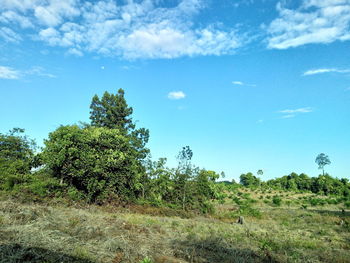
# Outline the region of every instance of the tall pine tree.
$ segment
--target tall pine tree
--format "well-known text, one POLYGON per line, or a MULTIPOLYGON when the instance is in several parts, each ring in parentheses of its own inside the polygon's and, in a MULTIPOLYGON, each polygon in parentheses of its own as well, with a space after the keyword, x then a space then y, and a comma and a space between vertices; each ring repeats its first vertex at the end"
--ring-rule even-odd
POLYGON ((119 89, 117 94, 111 94, 106 91, 101 99, 96 95, 93 97, 92 102, 90 106, 90 118, 92 126, 100 127, 104 127, 114 129, 118 129, 127 134, 136 128, 134 124, 133 125, 131 114, 132 116, 133 111, 132 107, 129 107, 124 97, 124 89, 119 89))
POLYGON ((101 99, 96 95, 93 98, 90 107, 90 115, 91 125, 97 127, 104 127, 112 129, 119 129, 125 136, 129 136, 134 147, 139 153, 138 159, 141 160, 145 159, 149 152, 149 151, 145 146, 149 139, 149 130, 144 128, 137 129, 132 119, 133 108, 128 105, 124 96, 125 93, 123 89, 119 89, 116 95, 112 94, 106 91, 103 95, 101 99))

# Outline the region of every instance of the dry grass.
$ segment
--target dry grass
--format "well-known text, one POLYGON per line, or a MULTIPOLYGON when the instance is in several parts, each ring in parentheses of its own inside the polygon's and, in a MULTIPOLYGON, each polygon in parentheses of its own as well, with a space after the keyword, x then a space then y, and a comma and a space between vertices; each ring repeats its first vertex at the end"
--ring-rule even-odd
MULTIPOLYGON (((316 208, 312 210, 303 210, 296 207, 289 208, 285 207, 275 208, 259 202, 254 205, 261 208, 263 216, 259 219, 247 216, 245 225, 234 224, 235 218, 197 216, 192 218, 183 218, 186 216, 170 216, 160 210, 146 208, 147 215, 142 207, 122 210, 91 206, 80 208, 56 206, 47 206, 43 204, 22 204, 9 200, 2 200, 0 204, 0 263, 29 262, 85 262, 104 263, 139 262, 147 256, 156 263, 207 262, 223 263, 228 262, 350 262, 350 231, 347 226, 341 223, 350 221, 349 214, 343 214, 335 208, 316 208)), ((229 203, 219 208, 220 214, 227 213, 234 209, 234 205, 229 203)))

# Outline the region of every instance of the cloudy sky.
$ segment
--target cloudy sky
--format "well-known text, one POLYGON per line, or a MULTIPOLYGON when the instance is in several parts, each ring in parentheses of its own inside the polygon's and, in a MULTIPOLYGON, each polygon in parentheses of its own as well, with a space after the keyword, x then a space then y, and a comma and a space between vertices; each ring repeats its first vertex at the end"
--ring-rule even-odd
POLYGON ((327 169, 333 176, 350 178, 348 167, 350 156, 350 0, 119 0, 0 0, 0 132, 3 133, 14 127, 23 127, 41 146, 48 133, 60 125, 88 121, 90 100, 95 93, 101 95, 104 91, 115 92, 120 88, 125 89, 128 102, 134 107, 134 118, 139 126, 149 128, 151 133, 150 146, 153 158, 168 157, 170 165, 175 165, 175 156, 182 146, 188 145, 194 150, 194 162, 201 167, 225 172, 228 180, 237 179, 242 172, 263 170, 265 179, 287 174, 293 171, 316 176, 319 172, 314 161, 317 154, 323 152, 329 155, 332 163, 327 169))

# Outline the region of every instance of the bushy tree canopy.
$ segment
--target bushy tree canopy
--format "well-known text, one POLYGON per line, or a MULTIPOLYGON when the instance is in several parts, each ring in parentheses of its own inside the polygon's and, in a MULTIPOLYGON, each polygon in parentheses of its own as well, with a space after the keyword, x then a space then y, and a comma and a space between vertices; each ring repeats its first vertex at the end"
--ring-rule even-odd
POLYGON ((124 136, 119 129, 113 129, 98 127, 87 127, 83 128, 76 125, 70 126, 61 126, 55 131, 49 134, 49 139, 45 141, 45 148, 43 154, 43 159, 45 163, 51 170, 54 176, 66 183, 85 193, 89 200, 94 200, 99 196, 114 193, 123 198, 136 196, 139 176, 142 170, 142 166, 138 158, 138 152, 132 145, 129 137, 124 136))
POLYGON ((254 176, 253 174, 249 172, 250 173, 244 174, 243 173, 240 177, 240 182, 243 186, 250 187, 258 187, 260 185, 261 181, 258 177, 254 176))
POLYGON ((119 89, 116 95, 112 94, 106 91, 103 95, 101 99, 96 95, 92 98, 92 101, 90 107, 90 118, 92 126, 100 127, 104 127, 114 129, 119 129, 126 134, 135 128, 135 126, 133 123, 131 115, 132 115, 133 111, 132 107, 129 107, 124 97, 124 89, 119 89))
POLYGON ((35 147, 35 142, 24 135, 24 129, 15 128, 7 134, 0 134, 0 175, 6 175, 24 174, 28 173, 32 167, 35 147))
POLYGON ((132 118, 133 108, 128 106, 125 97, 124 98, 125 93, 123 89, 119 89, 117 94, 112 94, 106 91, 103 95, 101 99, 96 95, 92 98, 92 101, 90 107, 90 114, 91 126, 98 127, 103 127, 111 129, 118 129, 123 136, 128 136, 133 147, 137 150, 138 154, 137 158, 141 160, 145 159, 149 153, 149 149, 146 148, 146 145, 149 139, 149 130, 144 128, 136 129, 136 126, 133 122, 132 118))

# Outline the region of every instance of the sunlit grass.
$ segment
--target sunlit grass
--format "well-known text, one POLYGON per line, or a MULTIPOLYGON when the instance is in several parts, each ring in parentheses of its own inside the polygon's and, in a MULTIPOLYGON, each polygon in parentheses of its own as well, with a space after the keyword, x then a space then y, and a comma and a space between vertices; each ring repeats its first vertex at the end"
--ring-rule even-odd
POLYGON ((251 203, 253 208, 260 210, 261 216, 246 214, 244 226, 236 223, 237 205, 230 198, 223 204, 217 205, 216 214, 186 218, 178 216, 164 216, 156 215, 154 210, 140 208, 139 212, 135 209, 109 209, 105 207, 87 206, 83 208, 65 207, 61 205, 50 206, 43 204, 21 204, 11 200, 0 200, 0 262, 66 262, 139 262, 147 258, 155 263, 166 262, 350 262, 350 232, 347 226, 350 218, 348 212, 344 214, 340 211, 339 206, 331 205, 301 209, 298 203, 287 206, 285 201, 289 197, 299 200, 291 194, 282 200, 282 205, 278 207, 265 203, 254 192, 248 197, 259 201, 251 203))

